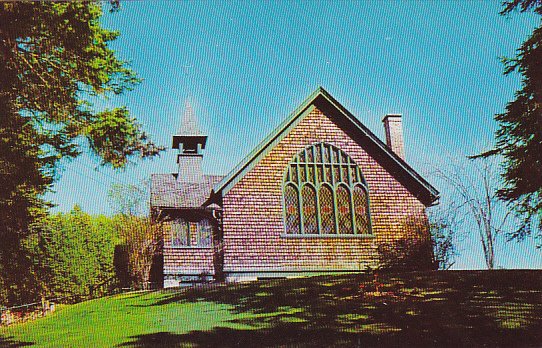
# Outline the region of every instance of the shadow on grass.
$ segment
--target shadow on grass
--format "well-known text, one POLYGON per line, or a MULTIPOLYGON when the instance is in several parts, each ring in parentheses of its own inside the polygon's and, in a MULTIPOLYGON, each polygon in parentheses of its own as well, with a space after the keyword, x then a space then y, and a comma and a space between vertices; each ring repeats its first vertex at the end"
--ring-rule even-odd
POLYGON ((207 347, 264 347, 287 346, 334 346, 343 345, 348 347, 363 345, 379 345, 381 337, 368 335, 364 337, 350 333, 340 333, 339 335, 331 329, 307 329, 299 331, 297 325, 289 324, 282 324, 271 329, 247 330, 220 327, 209 331, 196 331, 185 334, 177 334, 165 332, 134 336, 132 341, 124 343, 120 347, 171 347, 186 346, 207 347))
POLYGON ((34 345, 34 343, 30 342, 26 342, 13 340, 13 338, 11 337, 0 336, 0 347, 3 348, 25 347, 34 345))
POLYGON ((130 337, 134 339, 132 342, 128 342, 118 345, 118 347, 150 347, 175 347, 180 345, 184 340, 181 335, 176 334, 167 332, 156 332, 158 333, 147 334, 130 337))
POLYGON ((383 273, 375 280, 372 274, 319 277, 225 285, 204 286, 168 294, 164 299, 149 305, 158 306, 173 303, 187 303, 197 301, 209 301, 233 306, 233 314, 243 314, 226 322, 223 327, 207 331, 195 331, 185 334, 163 332, 132 337, 133 340, 122 345, 139 347, 191 345, 202 346, 273 346, 279 345, 324 346, 357 346, 361 345, 396 346, 491 346, 538 347, 542 341, 542 271, 450 271, 446 272, 383 273))

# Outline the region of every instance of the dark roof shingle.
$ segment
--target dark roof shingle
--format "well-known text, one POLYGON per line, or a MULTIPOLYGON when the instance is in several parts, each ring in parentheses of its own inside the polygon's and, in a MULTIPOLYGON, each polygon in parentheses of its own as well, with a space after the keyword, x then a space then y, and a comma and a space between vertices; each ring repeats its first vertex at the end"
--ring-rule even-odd
POLYGON ((223 176, 213 175, 204 175, 202 183, 185 183, 177 181, 177 174, 153 174, 151 177, 151 207, 172 208, 190 208, 201 207, 208 198, 214 185, 224 178, 223 176))

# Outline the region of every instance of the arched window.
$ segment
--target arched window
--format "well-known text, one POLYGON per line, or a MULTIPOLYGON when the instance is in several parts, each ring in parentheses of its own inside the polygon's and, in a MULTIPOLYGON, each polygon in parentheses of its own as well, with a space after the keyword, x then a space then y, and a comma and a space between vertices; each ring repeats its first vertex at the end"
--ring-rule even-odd
POLYGON ((302 150, 293 158, 286 169, 283 189, 285 234, 290 235, 364 235, 371 234, 368 189, 361 172, 356 163, 344 152, 335 146, 325 143, 317 143, 302 150))
POLYGON ((304 233, 309 234, 314 234, 318 233, 317 208, 316 193, 314 188, 309 184, 304 184, 302 191, 302 206, 304 233))
POLYGON ((300 234, 300 225, 299 202, 299 197, 297 188, 293 184, 289 184, 285 186, 284 193, 285 220, 285 230, 287 234, 300 234))
POLYGON ((336 190, 337 201, 337 205, 338 225, 339 233, 344 234, 353 234, 354 232, 352 225, 351 196, 349 190, 346 186, 341 183, 336 190))
POLYGON ((321 234, 336 234, 335 221, 335 216, 333 200, 333 194, 332 190, 330 186, 325 184, 320 187, 319 193, 320 205, 321 229, 321 234))
POLYGON ((368 220, 368 202, 367 193, 364 188, 360 185, 355 185, 353 192, 354 214, 354 218, 356 229, 359 233, 365 234, 369 233, 368 229, 369 225, 368 220))

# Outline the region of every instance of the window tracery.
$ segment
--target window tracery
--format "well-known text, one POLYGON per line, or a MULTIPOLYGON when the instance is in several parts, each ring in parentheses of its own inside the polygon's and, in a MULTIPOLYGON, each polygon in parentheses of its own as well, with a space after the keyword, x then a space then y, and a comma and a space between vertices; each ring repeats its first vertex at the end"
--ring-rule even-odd
POLYGON ((283 194, 285 235, 366 235, 371 233, 369 207, 368 189, 360 169, 354 161, 345 152, 330 144, 324 143, 318 143, 301 150, 289 163, 284 176, 283 194))

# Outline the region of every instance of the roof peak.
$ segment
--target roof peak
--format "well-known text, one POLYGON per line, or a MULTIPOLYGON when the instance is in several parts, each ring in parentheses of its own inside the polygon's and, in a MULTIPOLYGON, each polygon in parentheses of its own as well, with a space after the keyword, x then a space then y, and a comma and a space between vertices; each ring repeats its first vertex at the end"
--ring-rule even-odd
POLYGON ((397 177, 408 186, 425 205, 429 206, 438 200, 439 192, 424 179, 401 158, 395 153, 330 94, 322 86, 318 86, 291 114, 250 153, 219 183, 214 186, 214 199, 219 199, 225 194, 253 167, 264 157, 268 148, 279 142, 307 115, 313 110, 317 108, 329 118, 341 123, 343 128, 348 128, 352 138, 357 141, 366 143, 366 150, 371 152, 371 156, 379 156, 390 172, 397 173, 397 177))

